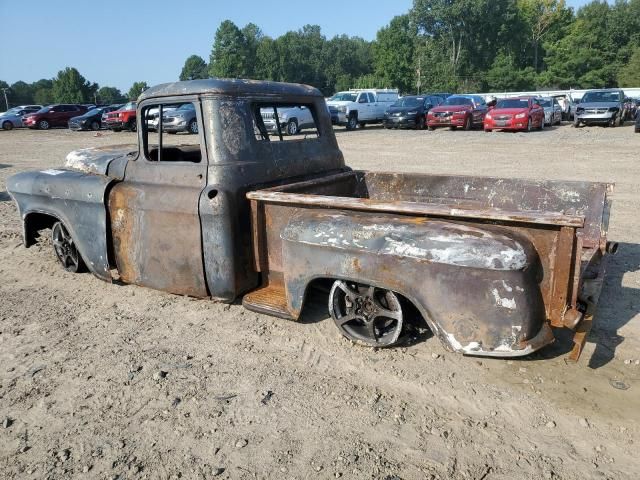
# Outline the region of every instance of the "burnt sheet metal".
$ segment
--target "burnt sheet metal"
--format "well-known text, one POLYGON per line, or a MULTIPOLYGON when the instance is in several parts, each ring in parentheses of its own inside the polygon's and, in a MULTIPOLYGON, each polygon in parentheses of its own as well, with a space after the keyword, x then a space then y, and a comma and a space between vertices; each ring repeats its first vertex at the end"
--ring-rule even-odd
POLYGON ((32 235, 27 229, 32 215, 45 214, 62 221, 71 234, 83 259, 92 273, 103 280, 111 282, 107 250, 105 192, 112 179, 103 176, 86 174, 78 171, 60 169, 49 169, 45 170, 19 173, 8 178, 6 187, 17 203, 23 222, 24 246, 30 246, 32 235))
MULTIPOLYGON (((71 152, 66 156, 64 168, 80 171, 86 173, 90 173, 102 175, 107 175, 111 163, 115 160, 120 159, 125 159, 137 155, 138 151, 138 146, 134 144, 122 145, 93 148, 89 148, 79 149, 71 152)), ((121 178, 118 174, 113 178, 121 178)))
POLYGON ((532 246, 524 239, 514 237, 509 230, 496 227, 477 228, 436 220, 348 212, 330 213, 300 209, 281 233, 284 280, 289 311, 295 318, 300 313, 308 283, 317 278, 347 279, 393 290, 405 296, 417 306, 434 332, 451 350, 470 355, 513 356, 526 355, 554 340, 546 331, 544 304, 537 280, 539 276, 535 266, 539 264, 532 246))

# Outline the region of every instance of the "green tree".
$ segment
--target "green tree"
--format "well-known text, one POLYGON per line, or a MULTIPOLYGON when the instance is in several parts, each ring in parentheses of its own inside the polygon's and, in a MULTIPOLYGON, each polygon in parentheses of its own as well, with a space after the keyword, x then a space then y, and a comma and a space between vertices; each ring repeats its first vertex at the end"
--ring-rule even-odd
POLYGON ((8 93, 9 101, 9 105, 15 105, 30 104, 34 103, 34 94, 33 87, 29 84, 23 81, 17 81, 11 85, 8 93))
POLYGON ((249 23, 241 30, 244 40, 246 51, 246 73, 248 78, 255 78, 256 72, 257 51, 262 39, 264 38, 264 34, 258 26, 252 23, 249 23))
POLYGON ((229 20, 224 20, 216 31, 214 42, 210 56, 209 71, 210 75, 214 77, 231 78, 247 78, 249 69, 248 65, 249 55, 246 40, 242 32, 234 23, 229 20))
POLYGON ((192 55, 187 58, 184 65, 179 77, 180 81, 199 79, 203 79, 208 78, 208 67, 205 61, 200 56, 196 55, 192 55))
POLYGON ((63 70, 59 71, 57 76, 53 81, 52 90, 54 102, 63 103, 82 103, 94 100, 93 96, 97 89, 97 84, 88 82, 79 72, 78 70, 72 67, 68 67, 63 70))
POLYGON ((269 37, 263 37, 258 44, 256 50, 256 60, 254 72, 254 78, 262 80, 268 80, 277 81, 282 79, 280 68, 280 56, 278 50, 278 45, 276 41, 269 37))
POLYGON ((129 99, 133 101, 137 99, 143 91, 147 90, 149 88, 148 84, 144 81, 137 81, 139 82, 134 82, 130 89, 129 90, 127 95, 129 99))
POLYGON ((118 88, 113 87, 103 86, 98 90, 97 95, 98 102, 102 104, 115 104, 124 103, 127 99, 121 92, 118 88))
POLYGON ((416 90, 414 63, 415 44, 417 40, 416 30, 412 25, 408 15, 401 15, 392 19, 389 25, 378 31, 375 43, 373 44, 375 75, 382 80, 381 87, 398 88, 404 93, 416 90))
POLYGON ((536 88, 536 75, 533 67, 526 67, 523 69, 518 68, 512 55, 501 51, 496 57, 492 66, 485 74, 486 90, 499 92, 531 90, 536 88))
POLYGON ((618 83, 620 87, 637 87, 640 83, 640 47, 636 47, 633 52, 628 63, 624 67, 620 69, 618 76, 618 83))

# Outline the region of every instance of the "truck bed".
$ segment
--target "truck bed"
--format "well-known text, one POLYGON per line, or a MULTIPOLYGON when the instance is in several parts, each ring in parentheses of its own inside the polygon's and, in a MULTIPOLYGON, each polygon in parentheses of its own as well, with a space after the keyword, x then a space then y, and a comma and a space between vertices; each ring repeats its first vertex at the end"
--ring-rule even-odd
MULTIPOLYGON (((533 246, 540 263, 539 287, 544 303, 545 317, 551 326, 578 329, 574 358, 578 357, 587 333, 604 275, 603 257, 607 249, 607 229, 610 205, 607 194, 613 190, 610 184, 574 181, 544 181, 483 177, 411 174, 359 171, 349 171, 312 180, 247 193, 252 208, 255 266, 263 275, 263 289, 245 297, 245 305, 261 311, 260 302, 269 309, 269 299, 282 310, 288 295, 286 270, 291 268, 283 257, 282 233, 294 217, 309 222, 330 212, 351 216, 373 215, 379 223, 399 224, 405 218, 447 222, 526 240, 533 246)), ((292 311, 290 301, 288 311, 281 311, 281 316, 297 318, 299 311, 292 311)))

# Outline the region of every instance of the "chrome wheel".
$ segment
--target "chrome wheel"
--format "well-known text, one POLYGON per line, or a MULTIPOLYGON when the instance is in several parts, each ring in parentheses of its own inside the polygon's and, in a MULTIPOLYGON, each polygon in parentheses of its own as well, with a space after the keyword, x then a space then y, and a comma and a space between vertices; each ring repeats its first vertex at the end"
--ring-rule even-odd
POLYGON ((192 134, 197 134, 198 132, 198 125, 196 120, 192 120, 189 124, 189 132, 192 134))
POLYGON ((357 116, 355 115, 351 115, 348 120, 347 127, 348 130, 354 130, 357 128, 358 124, 357 116))
POLYGON ((46 130, 50 128, 50 125, 48 121, 46 120, 41 120, 40 122, 39 120, 38 127, 41 129, 46 130))
POLYGON ((84 263, 71 236, 62 222, 57 222, 53 225, 52 232, 52 241, 57 259, 65 270, 70 272, 77 273, 84 270, 84 263))
POLYGON ((329 298, 329 312, 337 327, 344 336, 356 342, 375 347, 387 347, 396 344, 403 328, 403 314, 398 297, 394 292, 377 287, 346 281, 338 280, 334 282, 329 298))

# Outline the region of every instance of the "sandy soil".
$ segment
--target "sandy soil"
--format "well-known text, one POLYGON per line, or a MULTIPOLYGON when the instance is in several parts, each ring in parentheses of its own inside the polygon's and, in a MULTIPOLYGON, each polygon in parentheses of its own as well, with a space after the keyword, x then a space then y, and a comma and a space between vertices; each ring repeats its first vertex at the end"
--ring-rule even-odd
POLYGON ((435 131, 386 131, 378 128, 336 133, 349 165, 367 169, 609 181, 617 183, 609 238, 620 242, 619 254, 611 259, 594 331, 579 364, 564 362, 571 343, 563 340, 529 358, 514 361, 469 358, 446 352, 436 338, 427 338, 403 347, 377 351, 352 345, 340 336, 319 302, 298 324, 248 312, 238 305, 228 306, 165 294, 138 287, 106 284, 88 274, 72 275, 57 266, 48 238, 29 250, 21 246, 20 221, 3 183, 10 174, 27 169, 58 166, 72 148, 133 142, 131 133, 81 133, 62 130, 0 132, 0 473, 6 479, 127 478, 196 478, 511 479, 637 479, 640 471, 640 245, 640 138, 629 126, 613 129, 560 127, 530 134, 435 131), (612 386, 617 380, 629 389, 621 390, 612 386))

